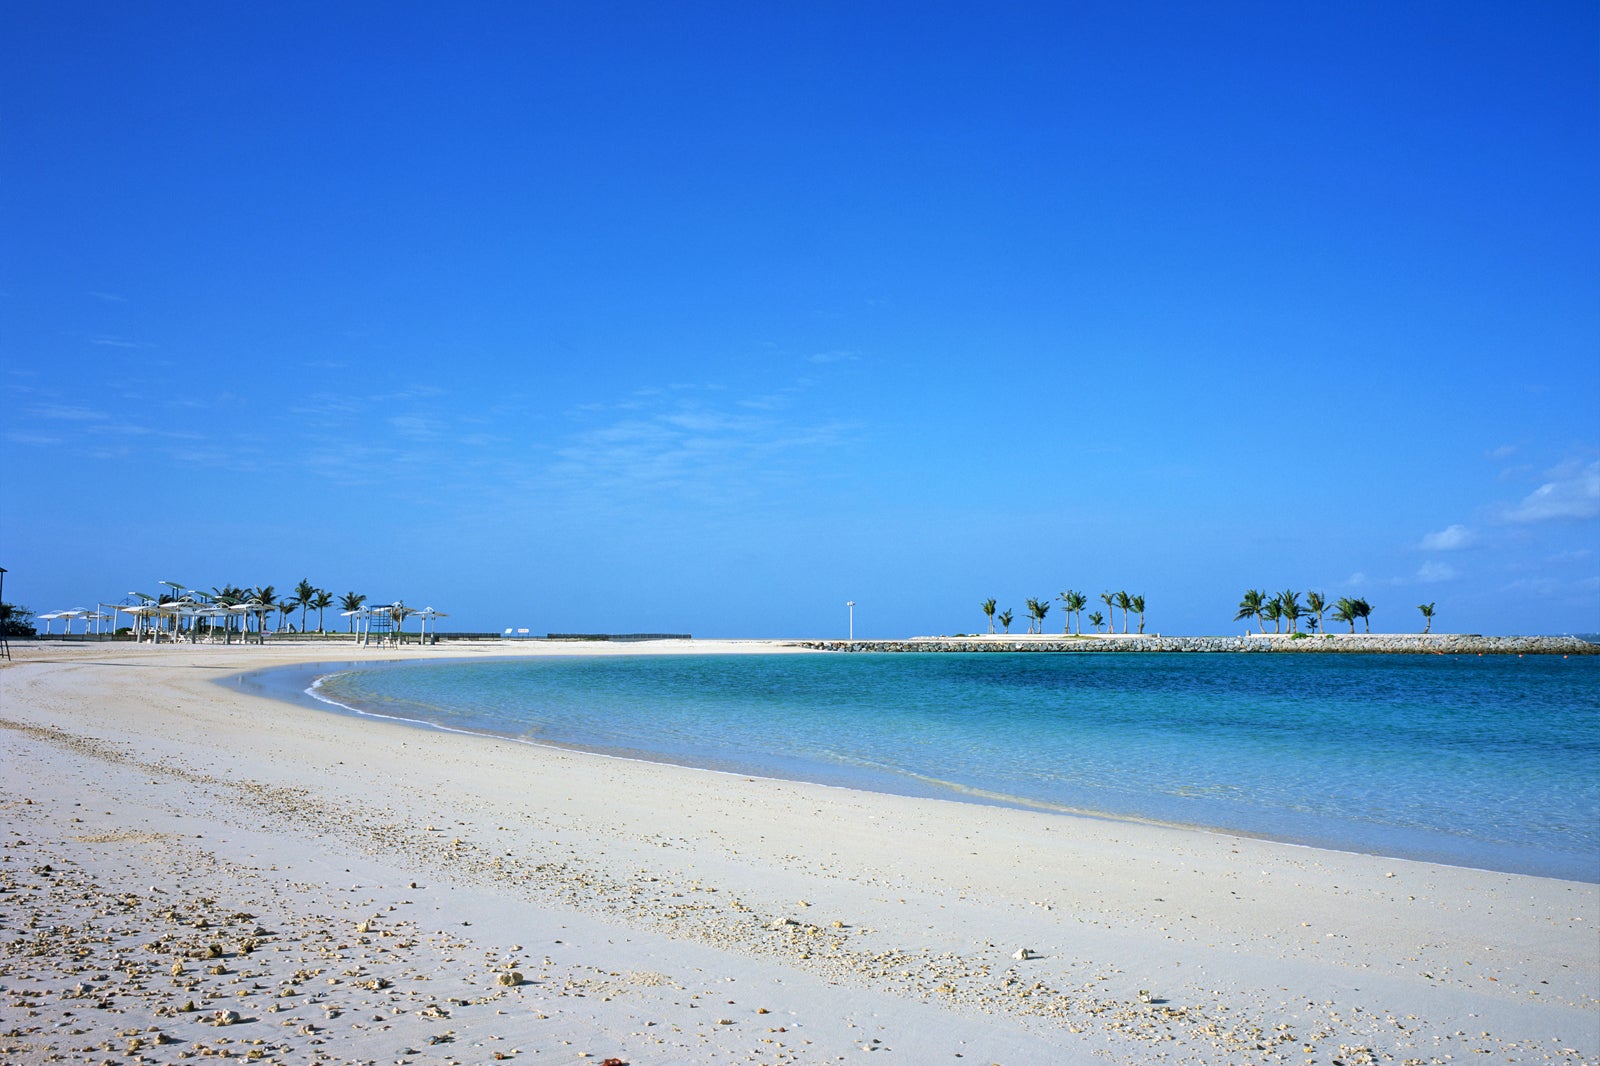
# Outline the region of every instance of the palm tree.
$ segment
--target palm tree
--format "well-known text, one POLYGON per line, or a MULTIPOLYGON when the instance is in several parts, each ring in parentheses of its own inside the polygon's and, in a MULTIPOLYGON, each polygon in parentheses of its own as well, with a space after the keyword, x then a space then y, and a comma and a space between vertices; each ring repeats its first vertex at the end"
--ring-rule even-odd
POLYGON ((982 601, 981 609, 988 619, 988 630, 991 635, 994 633, 994 627, 996 608, 996 600, 992 598, 982 601))
POLYGON ((301 633, 305 632, 305 620, 306 610, 315 598, 319 590, 306 579, 302 579, 295 588, 293 595, 295 604, 301 609, 301 633))
MULTIPOLYGON (((212 590, 211 599, 214 604, 223 607, 231 607, 241 602, 245 591, 229 584, 220 588, 214 586, 212 590)), ((234 617, 231 612, 224 616, 224 640, 230 642, 234 626, 234 617)))
POLYGON ((1120 591, 1116 593, 1114 598, 1115 606, 1123 611, 1123 625, 1122 631, 1125 635, 1128 631, 1129 619, 1129 612, 1132 605, 1130 595, 1125 591, 1120 591))
POLYGON ((1362 619, 1365 625, 1365 632, 1370 634, 1370 615, 1373 609, 1371 605, 1363 599, 1358 598, 1352 602, 1357 616, 1362 619))
MULTIPOLYGON (((1283 616, 1283 607, 1281 599, 1275 596, 1265 602, 1260 610, 1260 617, 1264 620, 1270 620, 1274 622, 1274 634, 1281 633, 1281 620, 1283 616)), ((1264 632, 1264 622, 1261 630, 1264 632)))
POLYGON ((1140 615, 1140 621, 1138 625, 1138 633, 1143 635, 1145 626, 1145 601, 1143 595, 1135 595, 1130 598, 1131 609, 1140 615))
POLYGON ((1069 590, 1065 590, 1055 598, 1063 603, 1064 613, 1064 620, 1063 635, 1069 635, 1071 626, 1073 609, 1073 598, 1074 593, 1069 590))
POLYGON ((1115 595, 1110 592, 1102 592, 1099 597, 1107 608, 1110 618, 1110 625, 1114 627, 1115 621, 1115 595))
POLYGON ((351 634, 354 632, 355 618, 353 612, 359 611, 368 596, 351 591, 343 595, 340 599, 340 606, 342 611, 351 612, 349 621, 351 634))
POLYGON ((265 633, 266 617, 276 606, 275 602, 276 592, 275 587, 271 585, 263 585, 245 590, 247 601, 256 605, 257 624, 263 643, 265 633))
POLYGON ((327 607, 333 606, 334 600, 332 594, 326 590, 318 589, 310 605, 319 611, 319 620, 318 633, 324 632, 323 619, 323 613, 327 607))
POLYGON ((1037 618, 1037 600, 1033 598, 1029 598, 1025 600, 1025 607, 1029 620, 1028 634, 1034 633, 1034 624, 1037 618))
MULTIPOLYGON (((1260 620, 1264 597, 1264 592, 1257 590, 1251 589, 1246 591, 1241 601, 1235 620, 1256 618, 1260 620)), ((1264 621, 1261 621, 1261 630, 1264 634, 1264 621)))
POLYGON ((1098 633, 1105 620, 1103 615, 1098 610, 1089 614, 1089 621, 1098 633))
POLYGON ((1087 605, 1087 596, 1082 591, 1068 591, 1069 600, 1068 609, 1070 613, 1077 616, 1077 635, 1081 636, 1082 609, 1087 605))
POLYGON ((284 628, 286 624, 288 614, 294 610, 298 605, 297 601, 289 597, 285 597, 275 605, 275 609, 280 613, 280 621, 279 626, 280 630, 284 628))
POLYGON ((1013 613, 1009 608, 998 616, 998 620, 1001 624, 1005 633, 1009 634, 1009 626, 1013 620, 1013 613))
POLYGON ((1320 592, 1308 592, 1306 596, 1307 600, 1306 607, 1308 612, 1315 616, 1315 629, 1322 630, 1323 616, 1324 612, 1328 610, 1329 606, 1320 592))
POLYGON ((1432 602, 1418 606, 1419 611, 1421 612, 1425 620, 1425 626, 1423 632, 1426 635, 1431 629, 1431 622, 1435 613, 1435 604, 1432 602))
POLYGON ((1335 604, 1333 608, 1333 619, 1338 622, 1349 624, 1351 635, 1355 632, 1354 625, 1360 614, 1355 601, 1342 596, 1335 604))
POLYGON ((1298 620, 1301 616, 1302 610, 1299 600, 1299 593, 1293 590, 1285 590, 1276 597, 1280 603, 1281 615, 1289 622, 1291 635, 1298 631, 1298 620))
POLYGON ((1037 620, 1037 632, 1043 634, 1043 626, 1045 618, 1051 608, 1048 598, 1044 600, 1034 600, 1037 620))

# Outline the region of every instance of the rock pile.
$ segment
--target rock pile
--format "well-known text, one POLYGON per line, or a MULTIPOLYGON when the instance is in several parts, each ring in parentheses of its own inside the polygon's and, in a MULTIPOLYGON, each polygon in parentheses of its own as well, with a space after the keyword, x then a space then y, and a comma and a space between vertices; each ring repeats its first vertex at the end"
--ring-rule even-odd
POLYGON ((1529 654, 1600 655, 1600 646, 1574 637, 1540 636, 1503 637, 1449 634, 1360 634, 1286 635, 1269 634, 1234 637, 1093 636, 1052 639, 995 637, 920 638, 892 641, 801 641, 797 646, 816 650, 854 652, 1073 652, 1086 653, 1137 652, 1330 653, 1483 655, 1488 654, 1529 654))

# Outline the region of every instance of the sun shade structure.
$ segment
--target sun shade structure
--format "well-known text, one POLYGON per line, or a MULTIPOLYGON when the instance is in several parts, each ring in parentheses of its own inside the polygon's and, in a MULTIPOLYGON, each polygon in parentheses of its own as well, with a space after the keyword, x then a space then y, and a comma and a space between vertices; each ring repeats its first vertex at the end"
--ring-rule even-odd
MULTIPOLYGON (((136 591, 127 594, 140 602, 98 603, 97 609, 77 608, 48 612, 34 616, 45 625, 44 636, 51 636, 55 620, 63 621, 63 636, 72 636, 72 622, 83 619, 85 637, 93 624, 96 635, 103 635, 102 623, 110 622, 113 633, 119 629, 120 616, 126 615, 134 642, 233 643, 236 637, 240 642, 264 644, 268 634, 268 616, 283 609, 285 605, 261 599, 253 590, 242 590, 249 598, 239 599, 241 590, 216 590, 214 595, 167 580, 158 583, 175 591, 158 596, 136 591)), ((449 615, 430 606, 418 610, 396 600, 393 604, 367 606, 340 614, 353 620, 358 644, 404 644, 404 621, 414 615, 419 618, 418 644, 437 643, 437 620, 449 615)))

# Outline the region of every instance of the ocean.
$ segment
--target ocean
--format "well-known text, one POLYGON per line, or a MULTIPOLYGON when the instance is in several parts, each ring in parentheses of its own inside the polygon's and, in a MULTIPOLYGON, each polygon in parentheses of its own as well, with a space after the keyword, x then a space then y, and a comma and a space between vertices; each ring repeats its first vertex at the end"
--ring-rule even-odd
POLYGON ((317 665, 245 675, 232 683, 282 698, 306 689, 326 709, 621 756, 862 789, 1225 830, 1320 847, 1600 883, 1600 658, 1544 656, 980 653, 976 654, 656 655, 317 665))

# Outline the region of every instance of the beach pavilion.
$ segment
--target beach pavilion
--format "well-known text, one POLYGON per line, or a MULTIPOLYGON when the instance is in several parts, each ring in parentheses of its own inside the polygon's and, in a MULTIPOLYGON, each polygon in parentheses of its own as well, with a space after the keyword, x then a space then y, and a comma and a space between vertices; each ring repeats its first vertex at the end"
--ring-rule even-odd
POLYGON ((419 616, 419 643, 428 644, 428 627, 430 620, 434 626, 433 640, 437 641, 437 619, 449 615, 430 606, 419 610, 406 606, 401 600, 387 605, 364 606, 355 610, 341 612, 341 617, 355 618, 356 642, 366 647, 376 641, 380 646, 387 643, 398 645, 403 642, 403 627, 405 619, 413 615, 419 616))

